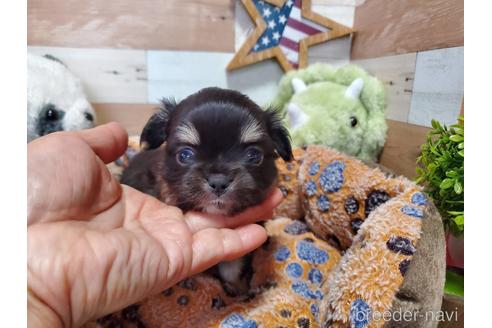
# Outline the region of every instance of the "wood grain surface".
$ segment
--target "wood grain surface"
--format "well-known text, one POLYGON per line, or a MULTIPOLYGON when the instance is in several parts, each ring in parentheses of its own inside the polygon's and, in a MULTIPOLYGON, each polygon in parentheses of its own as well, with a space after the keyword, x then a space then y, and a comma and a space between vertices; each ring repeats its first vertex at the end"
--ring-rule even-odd
POLYGON ((28 24, 28 45, 79 47, 126 48, 149 49, 174 49, 185 50, 234 51, 234 1, 228 0, 146 0, 142 1, 128 0, 114 0, 110 1, 94 0, 28 0, 27 20, 28 24))
POLYGON ((424 126, 431 127, 431 120, 435 119, 446 125, 454 124, 461 108, 461 103, 464 92, 464 47, 454 47, 420 52, 417 55, 415 78, 413 86, 413 93, 408 120, 409 123, 424 126))
POLYGON ((445 294, 443 297, 443 301, 441 310, 445 313, 451 316, 452 320, 439 322, 438 328, 460 328, 464 327, 464 298, 445 294))
POLYGON ((405 176, 411 179, 415 177, 416 159, 420 154, 420 147, 425 141, 429 128, 419 126, 397 121, 387 120, 388 128, 387 140, 380 158, 380 164, 381 164, 387 167, 397 174, 405 176))
POLYGON ((264 61, 243 70, 235 70, 229 73, 224 69, 234 54, 211 52, 159 51, 147 51, 148 80, 148 103, 155 103, 163 97, 172 97, 181 100, 202 88, 213 86, 238 90, 247 95, 254 101, 263 105, 269 102, 276 93, 278 83, 282 76, 283 72, 277 63, 270 61, 264 61))
POLYGON ((413 52, 432 49, 460 46, 464 44, 464 7, 463 0, 400 0, 396 1, 378 0, 369 0, 355 9, 354 28, 357 32, 355 36, 351 55, 351 59, 361 59, 413 52))
POLYGON ((158 105, 154 104, 102 104, 92 103, 93 106, 96 112, 96 116, 97 124, 102 124, 114 121, 120 123, 127 131, 129 135, 140 134, 146 122, 155 111, 158 105))
POLYGON ((147 75, 146 52, 142 50, 116 49, 73 48, 57 47, 51 47, 29 46, 27 52, 42 55, 49 54, 61 60, 82 82, 89 101, 97 103, 143 103, 147 102, 147 75))
POLYGON ((416 65, 416 53, 410 53, 399 55, 389 56, 360 60, 355 60, 350 63, 358 65, 365 69, 371 74, 383 81, 387 91, 387 107, 386 118, 403 122, 407 122, 410 109, 411 103, 416 65))

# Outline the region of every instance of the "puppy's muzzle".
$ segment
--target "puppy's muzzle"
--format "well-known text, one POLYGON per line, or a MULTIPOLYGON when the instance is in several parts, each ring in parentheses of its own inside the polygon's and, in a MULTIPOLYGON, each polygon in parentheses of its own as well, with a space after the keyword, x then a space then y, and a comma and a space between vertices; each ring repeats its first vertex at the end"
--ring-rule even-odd
POLYGON ((212 189, 213 193, 218 196, 222 195, 226 192, 228 187, 229 187, 233 180, 233 178, 223 174, 210 174, 206 179, 208 184, 212 189))

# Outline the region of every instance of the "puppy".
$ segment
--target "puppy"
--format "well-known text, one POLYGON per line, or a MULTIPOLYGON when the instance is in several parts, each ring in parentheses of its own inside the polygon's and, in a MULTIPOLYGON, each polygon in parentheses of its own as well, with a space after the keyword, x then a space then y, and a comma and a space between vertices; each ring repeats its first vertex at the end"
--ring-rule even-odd
MULTIPOLYGON (((263 110, 246 96, 236 91, 217 88, 206 88, 188 97, 179 103, 164 100, 160 109, 149 120, 143 130, 140 142, 144 150, 134 157, 122 175, 121 182, 153 196, 168 204, 177 206, 184 211, 192 210, 231 216, 262 202, 277 182, 277 171, 274 160, 279 156, 285 161, 289 161, 293 158, 289 135, 275 109, 263 110)), ((226 290, 231 294, 241 294, 249 289, 249 280, 245 271, 247 260, 243 258, 235 261, 220 263, 217 268, 218 274, 226 290)))

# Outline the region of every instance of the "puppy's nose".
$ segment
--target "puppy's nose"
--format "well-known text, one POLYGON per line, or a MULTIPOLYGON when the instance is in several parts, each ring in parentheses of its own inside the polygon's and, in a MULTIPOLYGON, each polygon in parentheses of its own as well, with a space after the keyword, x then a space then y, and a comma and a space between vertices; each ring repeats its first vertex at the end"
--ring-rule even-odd
POLYGON ((207 179, 207 181, 209 185, 214 191, 214 193, 218 196, 224 194, 227 188, 233 180, 231 178, 223 174, 210 174, 207 179))

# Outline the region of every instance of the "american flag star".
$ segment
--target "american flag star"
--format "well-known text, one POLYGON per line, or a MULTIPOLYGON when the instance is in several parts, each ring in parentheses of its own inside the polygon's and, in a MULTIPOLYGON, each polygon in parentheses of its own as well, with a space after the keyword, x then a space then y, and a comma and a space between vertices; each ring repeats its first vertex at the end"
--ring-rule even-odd
POLYGON ((289 0, 277 11, 274 10, 275 6, 266 2, 257 0, 253 0, 258 11, 263 13, 263 16, 269 18, 268 25, 269 29, 266 30, 258 43, 258 47, 252 51, 257 52, 274 47, 279 46, 282 51, 287 58, 291 65, 295 68, 299 68, 299 41, 309 36, 328 31, 328 28, 316 23, 302 17, 301 13, 302 7, 302 0, 289 0), (276 32, 282 36, 277 39, 272 36, 276 32), (265 36, 267 40, 272 40, 275 42, 265 42, 265 36), (274 29, 275 25, 278 28, 274 29))
MULTIPOLYGON (((271 14, 270 8, 266 8, 264 9, 263 10, 263 15, 265 18, 269 18, 271 14)), ((262 5, 265 6, 267 5, 262 5)))
POLYGON ((311 0, 242 0, 243 4, 251 17, 257 23, 257 27, 228 65, 228 69, 234 69, 266 59, 275 57, 286 71, 306 66, 307 62, 307 50, 308 46, 351 34, 352 29, 312 12, 311 7, 311 0))

